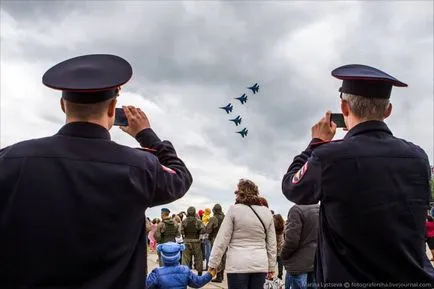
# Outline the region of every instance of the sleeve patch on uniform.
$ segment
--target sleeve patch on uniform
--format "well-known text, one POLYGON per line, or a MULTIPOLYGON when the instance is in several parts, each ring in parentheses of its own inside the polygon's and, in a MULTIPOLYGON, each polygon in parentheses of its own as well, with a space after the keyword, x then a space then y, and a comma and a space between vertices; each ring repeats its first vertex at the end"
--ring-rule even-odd
POLYGON ((167 172, 171 174, 176 174, 176 170, 175 172, 174 170, 167 167, 163 165, 161 165, 162 169, 167 172))
POLYGON ((303 166, 294 176, 292 180, 292 183, 295 184, 299 183, 307 171, 308 167, 308 162, 306 162, 303 166))

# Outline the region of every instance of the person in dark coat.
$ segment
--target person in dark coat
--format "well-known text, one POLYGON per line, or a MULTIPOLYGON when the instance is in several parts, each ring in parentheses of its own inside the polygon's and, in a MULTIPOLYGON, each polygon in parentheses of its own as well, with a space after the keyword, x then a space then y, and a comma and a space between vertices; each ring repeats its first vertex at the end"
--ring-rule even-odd
POLYGON ((319 205, 315 204, 313 205, 295 205, 289 210, 287 222, 285 228, 285 236, 280 256, 286 270, 285 289, 291 289, 296 288, 300 289, 309 288, 316 288, 311 284, 314 284, 314 261, 317 244, 317 235, 319 220, 319 205))
POLYGON ((401 285, 417 282, 428 288, 433 284, 434 279, 424 268, 425 258, 425 220, 430 198, 430 182, 431 171, 427 155, 421 148, 414 144, 394 136, 384 121, 391 113, 392 107, 388 100, 393 86, 408 86, 391 76, 375 68, 362 65, 347 65, 333 70, 332 75, 343 80, 341 91, 341 109, 348 132, 342 141, 331 141, 336 131, 336 124, 332 122, 330 111, 312 128, 312 140, 307 149, 295 157, 282 181, 283 194, 291 201, 297 204, 315 204, 320 201, 319 235, 316 260, 316 277, 319 284, 332 283, 355 287, 353 283, 382 282, 401 285))
POLYGON ((114 124, 117 99, 120 89, 132 76, 132 68, 126 60, 114 55, 97 54, 81 56, 67 60, 49 69, 42 78, 44 84, 51 88, 62 90, 61 107, 66 116, 66 124, 52 136, 20 142, 0 150, 0 288, 80 288, 131 289, 142 288, 146 256, 145 247, 145 221, 144 212, 147 208, 172 202, 184 196, 192 184, 192 176, 170 142, 161 140, 152 129, 146 114, 140 109, 132 106, 122 107, 128 124, 122 130, 137 140, 141 149, 131 148, 112 141, 109 131, 114 124))

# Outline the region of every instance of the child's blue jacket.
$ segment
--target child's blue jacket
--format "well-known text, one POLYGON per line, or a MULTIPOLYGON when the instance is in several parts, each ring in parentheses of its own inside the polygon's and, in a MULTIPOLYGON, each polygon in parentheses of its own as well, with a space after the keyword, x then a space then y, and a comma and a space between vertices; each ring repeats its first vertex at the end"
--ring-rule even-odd
POLYGON ((208 271, 202 276, 195 275, 187 266, 179 265, 177 266, 167 266, 156 268, 149 273, 146 282, 146 289, 187 289, 187 286, 194 288, 200 288, 212 280, 212 276, 208 271))

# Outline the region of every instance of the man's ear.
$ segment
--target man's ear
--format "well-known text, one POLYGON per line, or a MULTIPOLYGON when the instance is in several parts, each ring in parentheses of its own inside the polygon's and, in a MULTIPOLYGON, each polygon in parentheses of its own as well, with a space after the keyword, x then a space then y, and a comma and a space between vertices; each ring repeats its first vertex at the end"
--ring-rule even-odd
POLYGON ((384 114, 384 119, 385 119, 391 115, 392 111, 392 105, 393 104, 389 103, 384 114))
POLYGON ((341 100, 341 109, 343 116, 348 117, 350 111, 348 102, 344 100, 341 100))
POLYGON ((61 108, 64 113, 66 113, 65 110, 65 106, 63 97, 62 99, 61 97, 60 102, 61 108))
POLYGON ((111 118, 115 115, 115 111, 117 102, 117 99, 115 98, 111 100, 109 104, 107 115, 111 118))

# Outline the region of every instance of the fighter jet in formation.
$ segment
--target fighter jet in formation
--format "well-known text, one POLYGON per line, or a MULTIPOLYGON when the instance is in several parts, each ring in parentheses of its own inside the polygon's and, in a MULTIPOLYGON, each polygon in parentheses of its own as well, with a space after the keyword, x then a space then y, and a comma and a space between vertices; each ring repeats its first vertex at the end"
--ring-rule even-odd
MULTIPOLYGON (((245 92, 240 97, 236 97, 233 99, 236 99, 240 101, 242 106, 243 105, 247 102, 248 98, 245 92)), ((259 85, 260 84, 256 83, 249 87, 246 88, 250 89, 253 93, 254 94, 259 93, 259 85)), ((220 109, 224 109, 228 115, 230 113, 233 111, 233 105, 230 103, 223 107, 219 107, 220 109)), ((241 116, 239 114, 236 118, 230 119, 228 119, 236 125, 234 126, 238 126, 241 124, 242 120, 241 116)), ((242 137, 243 138, 247 136, 248 132, 247 128, 244 128, 240 131, 235 132, 239 133, 242 137)))
POLYGON ((242 105, 243 104, 246 103, 247 99, 247 97, 245 93, 241 96, 234 99, 236 99, 240 101, 242 105))
POLYGON ((246 135, 247 137, 248 131, 246 128, 242 128, 244 129, 235 133, 238 133, 244 138, 246 135))
POLYGON ((246 87, 251 90, 252 90, 253 94, 254 94, 259 91, 259 87, 258 83, 256 83, 252 86, 250 87, 246 87))
POLYGON ((238 115, 235 119, 231 119, 228 121, 233 121, 237 127, 240 123, 241 125, 242 118, 238 115))
POLYGON ((229 105, 223 107, 219 107, 220 109, 224 109, 228 115, 231 111, 232 112, 233 107, 231 103, 227 104, 229 105))

